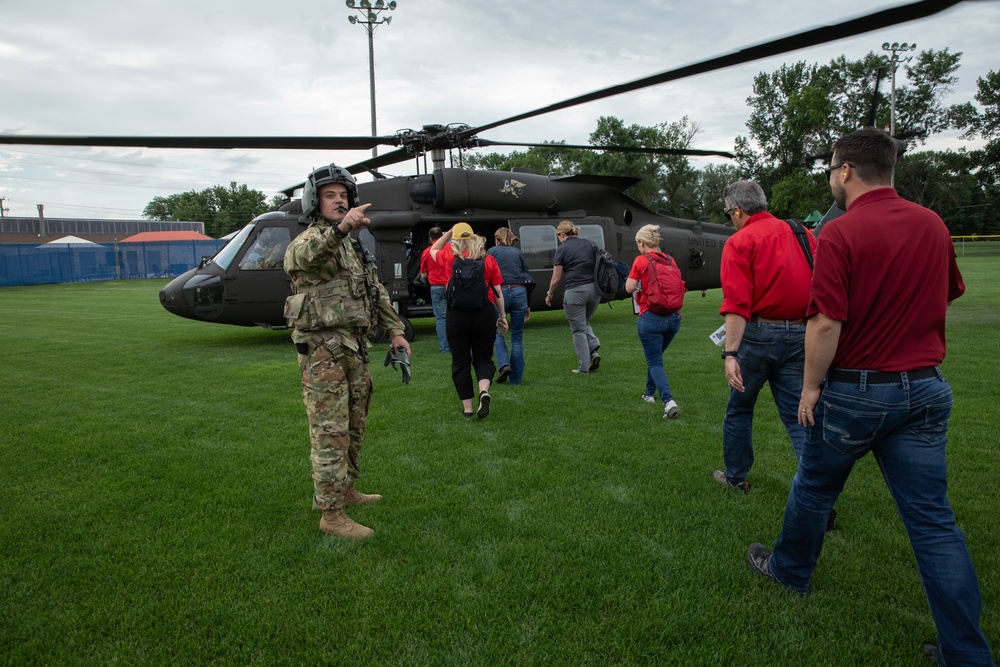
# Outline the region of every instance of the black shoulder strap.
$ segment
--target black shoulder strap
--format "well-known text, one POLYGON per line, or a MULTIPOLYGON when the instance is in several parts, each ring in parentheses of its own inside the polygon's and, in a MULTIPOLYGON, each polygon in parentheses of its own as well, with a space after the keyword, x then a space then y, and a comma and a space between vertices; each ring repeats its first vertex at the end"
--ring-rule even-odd
POLYGON ((786 219, 785 221, 790 227, 795 234, 810 267, 810 269, 814 269, 813 257, 811 252, 807 235, 809 234, 808 230, 796 219, 786 219))

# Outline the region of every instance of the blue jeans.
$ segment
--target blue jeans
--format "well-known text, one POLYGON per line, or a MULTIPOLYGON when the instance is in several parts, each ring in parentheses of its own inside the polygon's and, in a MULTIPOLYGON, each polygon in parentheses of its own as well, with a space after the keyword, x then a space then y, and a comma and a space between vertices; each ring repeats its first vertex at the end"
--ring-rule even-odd
POLYGON ((511 315, 510 328, 511 341, 509 353, 504 335, 497 332, 494 347, 497 366, 501 368, 507 365, 511 366, 511 373, 509 379, 510 384, 517 385, 521 383, 525 367, 523 348, 523 337, 524 321, 528 308, 527 289, 521 285, 517 287, 504 287, 502 291, 506 312, 511 315))
POLYGON ((436 331, 441 352, 450 352, 446 330, 447 296, 447 289, 446 285, 431 285, 430 290, 433 310, 436 321, 436 331))
POLYGON ((681 321, 680 313, 661 315, 648 311, 639 316, 637 324, 638 337, 642 347, 647 365, 647 374, 645 394, 652 397, 658 389, 661 400, 665 403, 672 399, 672 395, 666 374, 663 365, 663 354, 679 329, 681 321))
POLYGON ((981 600, 977 577, 962 532, 958 527, 946 495, 946 441, 952 405, 952 390, 942 376, 935 377, 893 384, 828 383, 814 412, 816 425, 807 429, 809 436, 786 505, 783 526, 770 561, 771 571, 780 583, 800 593, 806 593, 823 544, 826 521, 856 461, 871 451, 880 469, 908 535, 938 634, 939 658, 942 664, 992 665, 989 645, 979 626, 981 600))
POLYGON ((600 347, 600 341, 594 333, 590 325, 590 320, 600 303, 600 294, 593 283, 588 284, 564 290, 563 308, 570 326, 575 352, 578 359, 578 369, 583 372, 589 372, 591 354, 600 347))
POLYGON ((752 426, 755 404, 765 381, 769 384, 780 417, 790 438, 797 460, 801 457, 802 448, 807 438, 806 430, 798 424, 797 411, 801 395, 804 366, 804 344, 805 326, 748 322, 738 352, 737 360, 744 385, 743 393, 731 388, 723 426, 723 452, 726 478, 734 484, 745 481, 754 461, 752 426))

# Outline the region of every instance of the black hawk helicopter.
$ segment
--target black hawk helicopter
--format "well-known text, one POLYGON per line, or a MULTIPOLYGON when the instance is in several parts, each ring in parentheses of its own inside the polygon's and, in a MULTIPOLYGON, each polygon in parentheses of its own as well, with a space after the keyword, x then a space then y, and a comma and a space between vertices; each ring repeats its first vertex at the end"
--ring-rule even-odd
MULTIPOLYGON (((604 89, 474 128, 466 125, 426 125, 420 130, 404 130, 390 136, 288 137, 143 137, 0 135, 0 144, 230 149, 370 150, 380 145, 399 147, 395 150, 347 167, 352 174, 371 172, 377 180, 358 185, 360 201, 373 204, 366 213, 373 223, 358 235, 376 258, 380 275, 412 339, 412 328, 406 318, 432 315, 428 288, 417 283, 419 258, 431 227, 449 228, 458 221, 469 222, 476 232, 491 240, 497 227, 509 227, 518 237, 536 283, 548 285, 556 246, 555 226, 562 220, 570 220, 589 238, 626 263, 636 256, 635 231, 646 224, 658 224, 664 251, 675 257, 690 291, 719 287, 719 268, 723 244, 735 230, 728 226, 687 220, 652 211, 624 193, 639 179, 584 175, 556 177, 518 171, 504 172, 443 167, 446 150, 494 146, 546 146, 542 144, 493 141, 477 136, 487 130, 581 104, 930 16, 958 4, 963 0, 922 0, 785 37, 604 89), (433 159, 433 173, 384 179, 378 169, 429 153, 433 159)), ((169 283, 160 293, 161 304, 171 313, 198 320, 243 326, 284 327, 283 305, 292 288, 282 266, 285 246, 308 226, 297 199, 278 210, 255 218, 216 254, 169 283)), ((560 145, 564 148, 666 154, 734 156, 724 151, 674 149, 658 147, 560 145)), ((544 310, 544 290, 536 290, 531 307, 544 310)), ((554 297, 552 307, 561 307, 561 290, 554 297)))

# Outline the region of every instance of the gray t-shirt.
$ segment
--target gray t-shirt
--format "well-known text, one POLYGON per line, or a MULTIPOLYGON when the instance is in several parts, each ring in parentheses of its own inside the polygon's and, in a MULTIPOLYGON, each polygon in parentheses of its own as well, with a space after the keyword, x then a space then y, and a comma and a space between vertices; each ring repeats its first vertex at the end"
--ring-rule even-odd
POLYGON ((561 265, 564 271, 565 289, 582 286, 594 283, 594 276, 596 253, 594 245, 589 241, 576 236, 570 236, 557 248, 554 258, 554 265, 561 265))

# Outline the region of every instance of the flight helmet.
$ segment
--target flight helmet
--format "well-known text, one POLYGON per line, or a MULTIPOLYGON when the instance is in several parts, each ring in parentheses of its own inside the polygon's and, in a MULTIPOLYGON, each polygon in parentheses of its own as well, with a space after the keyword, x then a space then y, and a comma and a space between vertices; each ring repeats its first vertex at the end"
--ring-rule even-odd
POLYGON ((301 200, 304 217, 313 217, 319 210, 319 191, 322 186, 332 183, 342 183, 347 188, 348 206, 352 208, 358 205, 357 185, 353 176, 347 170, 333 164, 315 169, 307 178, 301 200))

